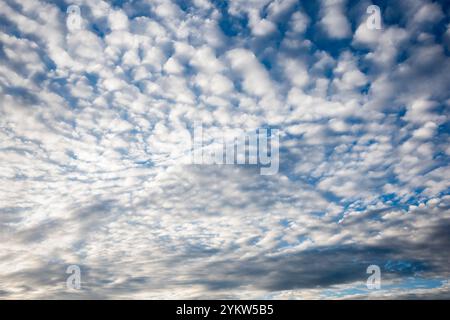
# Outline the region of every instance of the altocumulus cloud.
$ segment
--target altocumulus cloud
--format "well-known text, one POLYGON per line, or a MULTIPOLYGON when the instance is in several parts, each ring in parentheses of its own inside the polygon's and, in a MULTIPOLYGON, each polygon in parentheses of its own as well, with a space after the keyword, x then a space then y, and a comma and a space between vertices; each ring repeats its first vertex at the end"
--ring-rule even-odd
POLYGON ((72 1, 5 0, 0 7, 0 298, 449 298, 450 201, 449 188, 450 27, 449 6, 443 1, 305 1, 283 0, 234 1, 196 0, 72 1), (197 121, 211 137, 219 135, 222 129, 250 131, 259 128, 276 128, 280 131, 278 175, 263 176, 255 165, 192 165, 166 160, 185 151, 183 143, 197 121), (366 289, 366 267, 378 264, 382 273, 381 290, 366 289), (67 265, 81 266, 81 291, 66 289, 67 265), (374 4, 381 8, 382 29, 368 29, 366 8, 374 4), (71 4, 80 7, 80 29, 70 30, 66 10, 71 4))

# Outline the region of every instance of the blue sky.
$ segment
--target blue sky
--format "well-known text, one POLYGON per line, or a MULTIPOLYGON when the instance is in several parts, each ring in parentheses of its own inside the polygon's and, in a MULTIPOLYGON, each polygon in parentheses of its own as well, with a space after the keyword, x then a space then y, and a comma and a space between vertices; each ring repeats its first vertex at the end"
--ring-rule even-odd
POLYGON ((450 298, 450 263, 449 125, 450 89, 450 6, 443 1, 418 0, 400 1, 194 0, 70 1, 5 0, 0 8, 0 298, 234 298, 241 299, 450 298), (252 165, 195 165, 178 162, 186 147, 183 142, 199 121, 207 135, 214 138, 225 132, 247 132, 260 128, 273 128, 279 131, 279 173, 265 177, 252 165), (81 290, 66 289, 66 267, 77 264, 81 270, 81 290), (381 289, 369 290, 366 286, 368 265, 381 267, 381 289), (367 27, 369 5, 380 7, 381 28, 372 30, 367 27), (67 14, 69 5, 79 6, 80 17, 67 14))

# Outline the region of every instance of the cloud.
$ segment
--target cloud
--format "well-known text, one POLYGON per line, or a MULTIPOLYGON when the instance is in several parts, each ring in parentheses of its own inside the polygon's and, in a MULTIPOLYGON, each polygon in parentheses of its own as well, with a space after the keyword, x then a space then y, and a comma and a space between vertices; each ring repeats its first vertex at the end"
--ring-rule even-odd
POLYGON ((69 30, 66 23, 68 3, 55 4, 38 1, 7 1, 0 9, 0 295, 4 298, 173 298, 333 298, 448 298, 449 259, 441 254, 449 249, 448 140, 449 71, 447 14, 439 3, 427 1, 388 3, 383 9, 383 29, 367 30, 365 7, 344 1, 322 1, 319 7, 298 1, 234 1, 223 3, 196 0, 188 7, 169 1, 125 1, 114 5, 101 1, 78 1, 82 19, 81 30, 69 30), (278 175, 262 176, 258 165, 197 165, 184 161, 194 126, 201 121, 207 140, 268 127, 280 130, 278 175), (374 292, 365 288, 366 268, 373 263, 381 266, 382 290, 374 292), (80 265, 82 291, 68 291, 65 284, 67 265, 80 265))
POLYGON ((348 21, 346 16, 344 14, 345 10, 346 2, 345 0, 322 0, 321 3, 321 8, 322 16, 319 22, 324 29, 326 33, 329 37, 337 39, 341 39, 349 37, 351 33, 351 27, 348 21))

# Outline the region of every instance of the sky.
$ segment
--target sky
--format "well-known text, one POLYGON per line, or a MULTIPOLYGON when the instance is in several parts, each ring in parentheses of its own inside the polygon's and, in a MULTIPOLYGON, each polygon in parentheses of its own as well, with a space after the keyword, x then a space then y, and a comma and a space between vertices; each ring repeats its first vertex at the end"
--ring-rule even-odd
POLYGON ((379 1, 321 0, 188 0, 71 1, 3 0, 0 9, 0 299, 450 299, 450 172, 449 168, 450 48, 450 5, 444 1, 418 0, 379 1), (261 174, 261 164, 205 164, 180 161, 196 123, 202 123, 204 134, 213 140, 226 132, 249 132, 266 128, 279 132, 279 142, 270 150, 278 150, 277 171, 269 175, 261 174), (369 288, 367 267, 379 267, 378 288, 369 288), (70 265, 79 267, 80 288, 69 287, 70 265), (379 7, 380 25, 371 24, 378 11, 366 11, 372 5, 379 7))

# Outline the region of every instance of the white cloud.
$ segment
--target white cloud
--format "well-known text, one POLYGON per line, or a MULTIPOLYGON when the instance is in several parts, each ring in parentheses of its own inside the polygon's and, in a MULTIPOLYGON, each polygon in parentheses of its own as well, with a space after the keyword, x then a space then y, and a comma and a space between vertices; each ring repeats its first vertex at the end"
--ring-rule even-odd
POLYGON ((112 30, 127 30, 129 25, 128 18, 126 14, 121 10, 111 10, 111 12, 108 16, 108 22, 111 29, 112 30))
POLYGON ((341 39, 349 37, 351 34, 351 27, 349 22, 347 18, 344 14, 345 10, 346 2, 345 0, 321 0, 321 10, 322 16, 320 22, 321 25, 324 29, 327 35, 332 38, 341 39))

